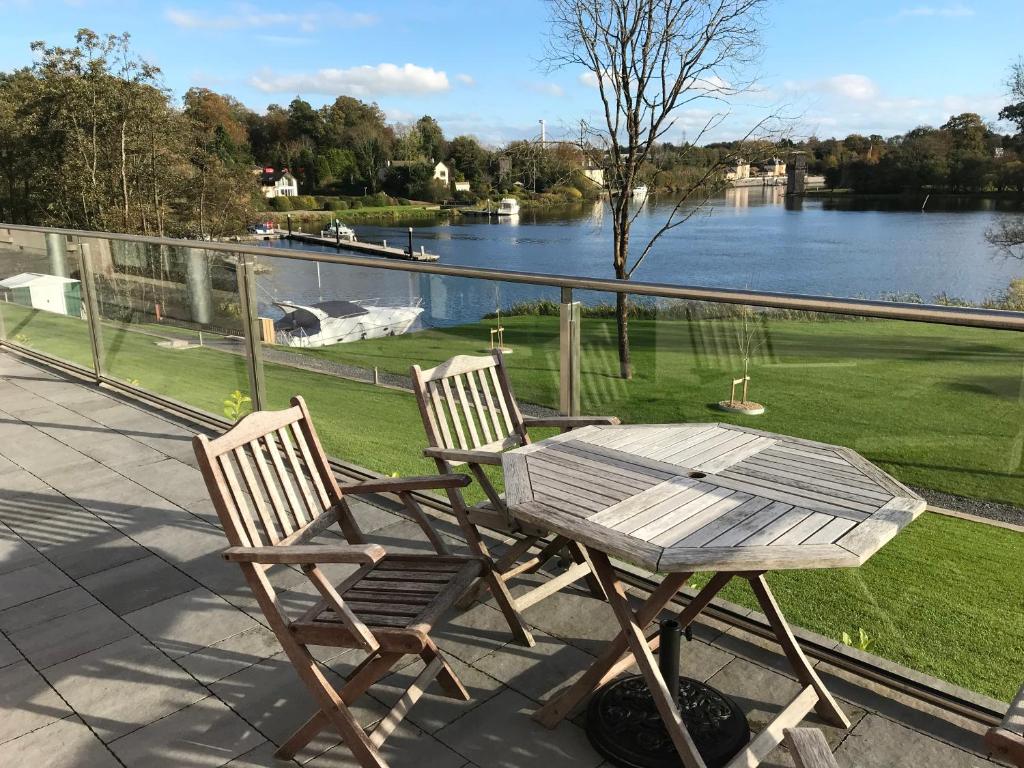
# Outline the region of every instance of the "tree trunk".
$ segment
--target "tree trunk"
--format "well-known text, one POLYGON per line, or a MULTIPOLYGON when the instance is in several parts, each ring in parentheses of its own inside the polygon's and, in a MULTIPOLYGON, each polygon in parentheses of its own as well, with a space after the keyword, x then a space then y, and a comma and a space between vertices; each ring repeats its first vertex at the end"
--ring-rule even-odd
MULTIPOLYGON (((615 210, 616 224, 613 240, 614 254, 613 261, 616 279, 628 280, 628 256, 630 223, 628 209, 628 205, 620 202, 621 210, 615 210)), ((616 315, 618 350, 621 378, 629 380, 632 376, 628 320, 629 302, 629 293, 616 293, 616 315)))
POLYGON ((122 121, 120 131, 120 167, 121 187, 123 207, 123 223, 125 232, 129 232, 129 223, 130 213, 128 183, 127 176, 126 135, 127 121, 122 121))

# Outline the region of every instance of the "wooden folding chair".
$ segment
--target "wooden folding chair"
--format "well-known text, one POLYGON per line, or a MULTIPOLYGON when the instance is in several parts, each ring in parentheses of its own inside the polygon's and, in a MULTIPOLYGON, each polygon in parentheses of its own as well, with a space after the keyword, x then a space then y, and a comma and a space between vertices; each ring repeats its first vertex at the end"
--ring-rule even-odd
POLYGON ((468 506, 459 487, 451 486, 446 489, 455 514, 472 551, 492 564, 482 579, 459 601, 460 607, 467 607, 484 591, 490 588, 516 639, 529 647, 534 643, 521 612, 583 577, 596 597, 606 598, 583 548, 561 535, 547 540, 550 532, 517 524, 486 473, 483 465, 500 466, 502 451, 531 443, 527 427, 559 427, 563 432, 586 425, 620 423, 615 417, 524 417, 515 400, 501 351, 496 349, 484 357, 457 356, 436 367, 425 370, 415 364, 410 370, 429 445, 423 454, 435 460, 439 473, 449 475, 456 466, 467 465, 488 499, 484 503, 468 506), (515 599, 506 584, 519 574, 534 573, 552 557, 566 550, 575 563, 562 573, 515 599), (478 525, 515 537, 515 541, 499 559, 492 560, 478 525), (541 545, 538 555, 528 556, 534 545, 541 545))
MULTIPOLYGON (((224 435, 212 441, 201 434, 193 439, 197 458, 231 547, 223 552, 225 559, 239 564, 269 624, 305 686, 316 700, 320 709, 282 745, 275 755, 283 759, 291 758, 326 727, 336 728, 362 768, 387 768, 379 748, 434 679, 447 697, 466 701, 470 697, 430 635, 434 624, 487 568, 484 560, 443 554, 390 555, 380 546, 367 543, 345 499, 348 495, 391 492, 407 498, 414 489, 459 488, 471 481, 465 475, 375 480, 339 487, 301 397, 294 397, 290 409, 249 414, 224 435), (361 728, 351 713, 353 702, 408 654, 418 655, 427 666, 393 708, 369 735, 361 728), (273 563, 299 566, 323 598, 298 618, 287 617, 265 572, 273 563), (308 649, 310 645, 361 648, 368 654, 338 691, 330 684, 308 649), (319 566, 332 563, 353 564, 356 571, 338 585, 330 582, 319 566), (348 544, 318 545, 309 542, 336 522, 348 544)), ((431 529, 421 512, 419 524, 431 529)))

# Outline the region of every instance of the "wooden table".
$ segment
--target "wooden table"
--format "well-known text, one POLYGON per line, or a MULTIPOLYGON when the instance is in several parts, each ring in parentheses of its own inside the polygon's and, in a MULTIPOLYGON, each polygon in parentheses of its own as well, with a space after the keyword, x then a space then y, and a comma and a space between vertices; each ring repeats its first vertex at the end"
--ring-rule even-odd
POLYGON ((508 508, 517 519, 553 531, 584 546, 622 630, 583 677, 541 707, 534 717, 553 728, 590 694, 635 662, 648 682, 657 707, 686 768, 705 768, 669 695, 652 652, 658 647, 657 630, 651 625, 695 571, 717 572, 677 617, 685 628, 733 577, 747 579, 785 655, 803 689, 729 766, 756 766, 783 739, 783 729, 797 725, 813 707, 828 723, 848 729, 849 721, 804 656, 763 575, 769 570, 858 567, 926 508, 923 499, 850 449, 724 424, 705 423, 676 425, 590 426, 504 453, 503 460, 508 508), (610 556, 662 575, 660 584, 638 610, 632 608, 610 562, 610 556))

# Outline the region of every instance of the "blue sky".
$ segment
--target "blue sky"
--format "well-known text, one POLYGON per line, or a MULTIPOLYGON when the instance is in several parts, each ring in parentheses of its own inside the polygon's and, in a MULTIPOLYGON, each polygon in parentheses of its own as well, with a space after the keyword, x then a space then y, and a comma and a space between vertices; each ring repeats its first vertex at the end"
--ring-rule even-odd
MULTIPOLYGON (((539 118, 547 121, 549 136, 570 135, 581 117, 596 118, 597 94, 574 69, 546 75, 539 64, 547 27, 543 0, 366 0, 249 2, 184 0, 145 2, 129 0, 0 0, 0 69, 29 65, 31 40, 69 45, 77 28, 86 26, 100 32, 130 32, 140 53, 163 69, 166 84, 180 97, 192 85, 233 94, 255 110, 290 101, 297 94, 318 106, 343 93, 378 102, 392 120, 405 122, 427 113, 437 118, 449 136, 470 132, 490 144, 537 134, 539 118)), ((1010 63, 1024 53, 1024 4, 1019 0, 867 0, 854 3, 829 0, 776 0, 767 8, 758 92, 737 99, 725 121, 708 138, 735 138, 768 112, 779 111, 792 119, 796 135, 843 136, 850 132, 894 134, 922 124, 940 125, 951 114, 972 110, 993 121, 1006 100, 1004 83, 1010 63)), ((711 105, 697 105, 681 114, 669 140, 692 138, 707 119, 711 105)))

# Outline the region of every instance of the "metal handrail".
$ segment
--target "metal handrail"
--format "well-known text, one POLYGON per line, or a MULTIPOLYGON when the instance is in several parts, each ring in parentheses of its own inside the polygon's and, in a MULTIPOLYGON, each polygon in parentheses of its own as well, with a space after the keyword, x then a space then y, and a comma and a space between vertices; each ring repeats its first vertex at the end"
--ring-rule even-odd
POLYGON ((980 308, 944 306, 737 289, 726 289, 563 275, 500 270, 487 268, 444 265, 437 263, 395 261, 374 257, 354 256, 270 247, 253 248, 244 244, 180 239, 0 223, 0 230, 8 230, 58 234, 81 238, 96 238, 177 247, 184 247, 238 255, 251 255, 322 262, 378 269, 603 292, 744 305, 809 312, 1018 331, 1024 330, 1024 313, 980 308))

